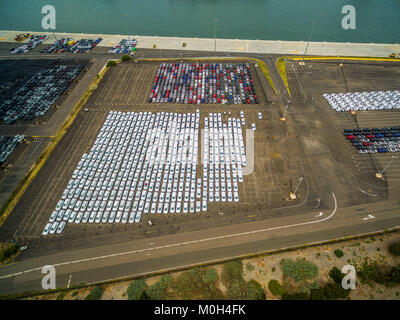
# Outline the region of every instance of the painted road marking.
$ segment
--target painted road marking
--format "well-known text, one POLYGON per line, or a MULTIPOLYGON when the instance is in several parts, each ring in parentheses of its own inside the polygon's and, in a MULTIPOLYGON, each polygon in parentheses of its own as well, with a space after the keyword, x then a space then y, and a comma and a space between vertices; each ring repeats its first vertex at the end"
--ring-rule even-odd
POLYGON ((373 216, 370 214, 366 217, 362 219, 365 220, 373 219, 376 217, 374 216, 373 216))
POLYGON ((362 191, 363 193, 368 195, 371 196, 375 197, 379 195, 375 194, 371 194, 361 189, 360 188, 361 193, 362 191))
POLYGON ((67 286, 67 288, 69 288, 71 283, 72 274, 70 274, 67 286))

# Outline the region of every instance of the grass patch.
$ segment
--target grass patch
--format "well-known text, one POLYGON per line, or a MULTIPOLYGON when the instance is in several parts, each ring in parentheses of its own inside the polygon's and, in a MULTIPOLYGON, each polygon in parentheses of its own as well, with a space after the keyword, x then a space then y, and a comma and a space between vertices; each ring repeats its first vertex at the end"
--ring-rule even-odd
POLYGON ((303 281, 313 279, 318 276, 318 267, 312 263, 304 259, 299 258, 295 261, 291 259, 281 259, 280 266, 284 277, 288 277, 292 279, 296 282, 299 283, 303 281))
POLYGON ((10 259, 16 254, 19 252, 19 245, 15 244, 4 244, 1 246, 0 255, 0 262, 2 262, 6 261, 10 259))
POLYGON ((284 83, 288 93, 291 97, 291 93, 290 91, 288 81, 286 69, 286 57, 281 57, 277 60, 276 65, 277 69, 279 73, 281 76, 282 80, 284 83))

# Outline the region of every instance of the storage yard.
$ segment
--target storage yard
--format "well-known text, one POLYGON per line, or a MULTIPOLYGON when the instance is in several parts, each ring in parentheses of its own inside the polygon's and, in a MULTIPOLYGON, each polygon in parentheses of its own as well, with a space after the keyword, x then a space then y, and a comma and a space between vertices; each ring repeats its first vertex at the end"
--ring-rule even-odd
MULTIPOLYGON (((382 168, 390 159, 365 161, 362 167, 355 153, 343 135, 343 129, 357 126, 348 113, 334 112, 322 95, 326 93, 338 92, 346 86, 356 93, 364 80, 356 75, 359 69, 346 70, 346 85, 343 84, 343 74, 336 64, 307 63, 305 68, 314 68, 313 78, 295 62, 287 63, 289 83, 293 96, 285 124, 279 120, 283 109, 275 103, 267 102, 253 61, 189 61, 188 65, 241 65, 250 72, 252 81, 250 87, 257 94, 258 104, 241 99, 229 105, 217 100, 211 99, 200 104, 148 101, 158 71, 164 62, 143 61, 122 63, 109 70, 7 220, 0 236, 51 244, 59 236, 69 241, 62 246, 70 247, 76 245, 87 247, 99 241, 116 242, 260 220, 301 214, 310 210, 325 210, 331 205, 327 199, 333 191, 345 206, 377 200, 359 192, 360 188, 371 192, 370 184, 379 188, 374 191, 380 200, 389 197, 386 180, 377 181, 371 170, 382 168), (151 138, 161 147, 162 139, 161 131, 178 127, 186 118, 187 144, 191 149, 190 159, 199 161, 196 166, 186 167, 175 158, 175 167, 137 167, 131 178, 128 173, 131 159, 137 166, 142 158, 157 159, 157 151, 144 154, 135 149, 135 138, 129 141, 117 124, 115 133, 106 130, 117 115, 126 119, 126 130, 134 136, 135 123, 144 117, 147 130, 161 130, 140 137, 145 140, 151 138), (249 174, 239 174, 239 168, 226 165, 230 161, 231 135, 237 143, 241 163, 255 169, 249 174), (254 162, 247 153, 248 134, 254 134, 254 162), (118 148, 111 141, 121 140, 118 149, 131 150, 119 158, 109 152, 118 148), (303 181, 299 186, 296 200, 289 200, 289 194, 297 187, 300 177, 303 181), (201 164, 200 160, 211 156, 220 163, 201 164), (135 179, 143 190, 132 189, 135 179), (205 145, 201 145, 201 133, 207 137, 205 145), (242 135, 235 138, 235 125, 242 135), (193 147, 198 143, 196 155, 193 147), (364 171, 367 164, 372 167, 364 171)), ((397 84, 392 84, 393 66, 367 66, 363 64, 361 68, 366 78, 374 77, 378 69, 382 87, 365 89, 371 91, 385 90, 383 83, 391 83, 387 90, 394 90, 397 84)), ((387 173, 389 177, 399 178, 395 165, 387 173)), ((394 118, 379 126, 395 126, 397 120, 394 118)), ((372 111, 379 113, 397 112, 393 111, 372 111)), ((176 60, 175 67, 181 65, 176 60)))
POLYGON ((48 35, 31 35, 26 42, 22 45, 16 48, 10 50, 10 51, 12 54, 16 54, 27 53, 36 47, 41 44, 48 39, 48 35))
POLYGON ((109 53, 115 54, 120 53, 128 54, 132 52, 132 51, 136 51, 137 41, 136 39, 123 39, 119 41, 119 43, 112 47, 108 52, 109 53))
POLYGON ((76 41, 71 38, 63 38, 56 41, 50 45, 46 47, 39 52, 44 53, 87 53, 99 44, 102 40, 102 38, 92 39, 81 39, 76 41))
POLYGON ((156 78, 152 87, 148 102, 157 103, 212 104, 258 104, 258 99, 254 87, 254 82, 250 70, 250 64, 235 64, 203 63, 201 64, 173 63, 159 65, 156 78))
MULTIPOLYGON (((189 107, 185 105, 185 99, 172 102, 172 92, 171 95, 171 103, 162 103, 160 99, 157 103, 157 98, 153 98, 157 84, 154 82, 160 80, 159 73, 159 69, 163 67, 157 62, 143 61, 139 64, 131 63, 122 67, 121 65, 116 66, 110 72, 111 76, 106 76, 99 86, 100 90, 96 91, 93 95, 96 97, 95 102, 98 106, 140 106, 159 105, 163 108, 175 110, 175 107, 184 107, 180 110, 184 110, 189 107), (149 92, 151 95, 151 102, 149 102, 149 92)), ((257 78, 254 64, 249 64, 249 72, 253 82, 250 86, 250 78, 248 78, 249 82, 249 86, 254 92, 259 94, 256 98, 260 104, 266 104, 266 97, 262 95, 263 91, 257 78)), ((202 110, 212 105, 222 104, 222 94, 215 89, 207 104, 203 103, 202 110), (219 96, 214 98, 214 94, 219 96)), ((189 91, 193 91, 194 81, 196 80, 194 75, 192 89, 190 89, 191 84, 187 80, 187 98, 186 105, 189 104, 189 91)), ((243 64, 243 61, 229 61, 229 65, 238 64, 243 64)), ((233 103, 229 106, 238 110, 238 96, 236 105, 233 103)), ((217 82, 225 88, 223 77, 217 82)), ((183 78, 182 82, 179 86, 183 89, 183 78)), ((179 69, 179 62, 175 64, 179 69)), ((197 103, 201 103, 201 96, 197 103)), ((252 103, 249 101, 250 104, 255 104, 255 99, 252 103)), ((240 89, 238 83, 238 94, 240 89)), ((233 99, 233 88, 231 94, 233 99)), ((209 67, 214 63, 210 62, 209 67)), ((245 104, 247 99, 243 99, 245 104)), ((171 75, 172 80, 174 75, 171 75)), ((217 83, 215 81, 215 88, 217 83)), ((229 93, 229 87, 227 93, 229 93)))
POLYGON ((82 70, 87 63, 83 61, 76 63, 72 61, 40 60, 27 60, 15 61, 3 60, 0 66, 2 70, 0 96, 1 100, 0 105, 0 119, 4 124, 25 123, 29 123, 36 122, 39 117, 42 122, 51 117, 52 112, 57 104, 61 104, 64 99, 63 95, 67 89, 72 90, 74 86, 73 84, 75 79, 79 79, 82 70))

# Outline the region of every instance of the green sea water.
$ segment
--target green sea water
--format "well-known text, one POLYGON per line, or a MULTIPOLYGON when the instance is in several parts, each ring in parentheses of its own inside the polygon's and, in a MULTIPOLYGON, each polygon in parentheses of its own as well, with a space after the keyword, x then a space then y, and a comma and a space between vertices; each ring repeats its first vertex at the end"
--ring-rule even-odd
POLYGON ((311 41, 382 43, 399 43, 400 27, 400 0, 12 0, 0 0, 0 29, 41 31, 42 5, 51 4, 56 8, 56 32, 145 35, 212 38, 216 32, 217 38, 279 40, 307 40, 310 34, 313 20, 317 21, 311 41), (356 8, 356 30, 343 30, 340 22, 344 16, 341 12, 342 6, 349 4, 356 8), (215 24, 214 19, 219 19, 215 24))

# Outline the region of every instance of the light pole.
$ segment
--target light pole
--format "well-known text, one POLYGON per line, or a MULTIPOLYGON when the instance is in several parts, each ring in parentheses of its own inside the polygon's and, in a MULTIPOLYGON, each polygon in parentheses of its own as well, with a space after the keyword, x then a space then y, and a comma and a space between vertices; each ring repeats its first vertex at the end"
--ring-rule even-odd
POLYGON ((303 177, 300 177, 298 181, 299 181, 297 186, 294 192, 292 193, 291 191, 290 195, 290 199, 294 200, 295 198, 296 200, 296 193, 301 184, 303 180, 303 177))
POLYGON ((383 174, 384 172, 391 164, 396 158, 397 158, 399 157, 392 156, 392 158, 387 165, 383 168, 381 172, 377 173, 376 172, 376 176, 378 179, 382 179, 383 178, 383 174))
POLYGON ((303 55, 302 64, 300 65, 304 65, 304 58, 307 52, 312 35, 314 31, 315 26, 317 23, 317 21, 315 20, 313 21, 312 22, 312 27, 309 37, 305 50, 304 54, 303 55))
POLYGON ((292 101, 288 100, 287 99, 287 104, 284 112, 280 119, 280 121, 284 121, 283 122, 286 120, 285 116, 289 106, 289 103, 292 101))
POLYGON ((214 45, 215 57, 216 55, 216 37, 217 23, 219 20, 218 18, 214 18, 214 27, 215 25, 214 32, 214 45))
POLYGON ((128 40, 130 40, 130 35, 128 31, 126 20, 127 16, 127 15, 126 11, 123 15, 124 19, 124 24, 126 31, 126 32, 128 36, 128 40))

